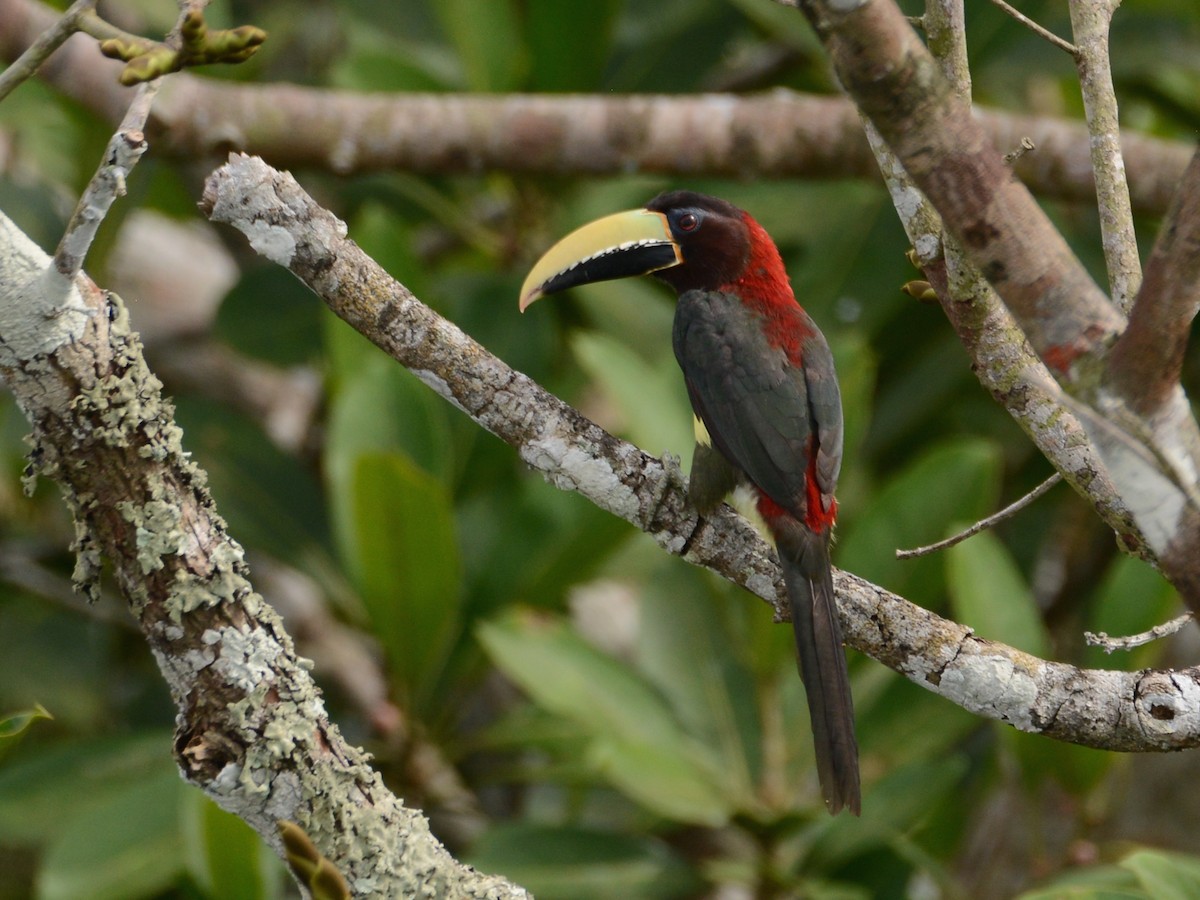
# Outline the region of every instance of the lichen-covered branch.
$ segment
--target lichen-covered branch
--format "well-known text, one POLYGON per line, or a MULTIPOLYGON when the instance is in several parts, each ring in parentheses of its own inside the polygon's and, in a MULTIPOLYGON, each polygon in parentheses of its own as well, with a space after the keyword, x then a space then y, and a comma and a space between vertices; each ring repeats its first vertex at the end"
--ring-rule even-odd
POLYGON ((1145 280, 1131 312, 1128 326, 1107 360, 1106 384, 1139 416, 1153 419, 1178 388, 1192 323, 1200 307, 1200 153, 1198 149, 1185 173, 1173 204, 1162 226, 1147 266, 1145 280))
MULTIPOLYGON (((383 169, 436 174, 494 171, 560 175, 607 175, 640 172, 680 178, 704 176, 779 178, 875 178, 877 170, 854 107, 842 97, 818 97, 781 91, 763 95, 638 96, 554 95, 369 94, 278 84, 244 84, 206 80, 184 72, 173 75, 157 99, 148 134, 157 152, 194 160, 239 149, 260 156, 280 167, 314 167, 346 174, 383 169)), ((979 121, 999 148, 1015 147, 1027 136, 1039 149, 1016 162, 1015 171, 1039 196, 1089 202, 1095 197, 1085 126, 1080 122, 979 109, 979 121)), ((61 47, 40 74, 57 88, 115 124, 129 104, 129 91, 115 81, 121 66, 97 55, 93 43, 78 38, 61 47)), ((1184 144, 1133 134, 1121 140, 1135 209, 1162 214, 1192 151, 1184 144)), ((58 15, 34 0, 0 0, 0 57, 13 59, 58 15)))
MULTIPOLYGON (((524 460, 558 488, 573 490, 651 535, 665 549, 722 575, 773 604, 779 618, 787 617, 778 567, 773 553, 744 521, 725 506, 710 517, 699 517, 687 502, 677 462, 657 459, 612 436, 499 359, 419 301, 348 238, 345 225, 315 203, 291 177, 254 158, 235 155, 207 181, 202 209, 214 220, 229 223, 243 233, 258 252, 291 270, 339 315, 483 427, 513 446, 524 460)), ((968 628, 948 621, 843 571, 834 577, 848 642, 927 688, 976 713, 1065 741, 1118 750, 1165 750, 1200 745, 1200 671, 1127 673, 1085 670, 1042 660, 972 635, 968 628)))
POLYGON ((279 852, 278 820, 296 821, 345 876, 358 896, 524 897, 524 890, 459 865, 430 834, 426 820, 392 796, 359 750, 348 745, 328 718, 318 691, 273 610, 252 589, 241 547, 229 536, 205 486, 205 476, 186 455, 168 403, 146 365, 121 301, 82 276, 67 281, 47 256, 0 213, 0 372, 33 427, 32 471, 56 481, 77 521, 77 582, 85 591, 94 587, 102 557, 106 559, 161 668, 179 711, 174 753, 184 776, 225 808, 244 818, 279 852))
POLYGON ((961 257, 954 260, 944 247, 940 218, 870 124, 866 127, 878 157, 881 172, 923 272, 954 330, 972 359, 974 372, 981 384, 1014 419, 1046 457, 1115 532, 1124 550, 1148 559, 1153 558, 1130 511, 1109 479, 1104 465, 1078 418, 1063 407, 1064 393, 1029 344, 1016 321, 985 280, 961 257))

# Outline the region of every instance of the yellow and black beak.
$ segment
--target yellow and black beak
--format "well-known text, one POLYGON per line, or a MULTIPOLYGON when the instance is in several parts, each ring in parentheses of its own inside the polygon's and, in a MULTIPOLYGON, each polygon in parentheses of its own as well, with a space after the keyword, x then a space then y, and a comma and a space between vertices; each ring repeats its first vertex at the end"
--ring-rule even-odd
POLYGON ((610 215, 580 227, 550 248, 533 267, 521 288, 519 307, 522 312, 531 304, 543 296, 583 284, 647 274, 681 264, 683 260, 681 249, 672 236, 666 216, 660 212, 644 209, 636 209, 610 215))

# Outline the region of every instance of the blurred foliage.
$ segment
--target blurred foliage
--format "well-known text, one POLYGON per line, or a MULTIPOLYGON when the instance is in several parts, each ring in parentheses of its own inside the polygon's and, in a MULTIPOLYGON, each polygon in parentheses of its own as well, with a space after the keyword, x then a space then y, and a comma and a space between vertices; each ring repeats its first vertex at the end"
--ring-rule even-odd
MULTIPOLYGON (((331 614, 363 639, 358 666, 378 668, 410 736, 436 748, 482 811, 473 828, 457 828, 407 745, 331 669, 318 665, 335 721, 367 747, 398 794, 422 799, 440 835, 460 857, 523 882, 542 898, 827 897, 1197 897, 1200 869, 1186 782, 1197 774, 1189 756, 1174 767, 1056 744, 977 719, 855 653, 851 661, 865 776, 863 818, 828 818, 821 808, 788 629, 774 626, 765 605, 661 552, 631 528, 526 472, 516 456, 326 312, 295 280, 230 243, 242 274, 223 302, 209 337, 259 363, 317 372, 323 385, 319 419, 302 450, 282 445, 218 387, 169 383, 187 439, 234 534, 256 559, 309 578, 331 614)), ((780 243, 798 294, 834 345, 847 412, 838 564, 1001 641, 1081 665, 1134 668, 1170 662, 1179 642, 1110 658, 1081 646, 1083 629, 1133 633, 1167 617, 1178 601, 1151 568, 1117 556, 1112 539, 1065 486, 1009 522, 948 552, 901 563, 893 550, 939 539, 1034 487, 1050 470, 1018 429, 981 389, 939 310, 900 293, 911 277, 903 234, 877 184, 761 183, 697 179, 687 185, 748 207, 780 243)), ((0 897, 281 897, 295 891, 279 862, 244 825, 181 783, 170 756, 173 709, 147 649, 114 596, 89 609, 69 597, 71 525, 52 485, 21 498, 25 420, 7 402, 0 417, 0 897)), ((658 2, 515 0, 326 0, 306 5, 224 0, 206 13, 215 28, 251 21, 271 34, 254 60, 203 77, 303 83, 373 91, 570 91, 833 90, 824 59, 801 17, 769 0, 662 0, 658 2)), ((348 222, 352 236, 424 300, 506 360, 649 452, 690 456, 690 411, 669 350, 671 299, 653 283, 599 284, 517 316, 515 295, 526 266, 551 239, 596 215, 640 204, 673 182, 635 174, 607 180, 513 177, 420 178, 400 172, 340 179, 312 170, 296 173, 348 222)), ((0 106, 4 152, 0 206, 51 249, 109 133, 84 107, 31 82, 0 106)), ((1114 27, 1114 73, 1126 123, 1148 132, 1191 139, 1200 117, 1200 17, 1193 0, 1157 0, 1120 8, 1114 27)), ((969 44, 977 101, 1035 113, 1082 116, 1071 61, 988 4, 970 4, 969 44)), ((87 268, 108 285, 122 223, 141 207, 194 221, 198 168, 148 154, 104 229, 87 268)), ((1094 209, 1054 204, 1050 210, 1083 260, 1099 275, 1102 257, 1094 209)), ((149 37, 170 26, 175 7, 153 0, 107 4, 149 37)), ((1062 35, 1070 32, 1061 0, 1029 0, 1021 10, 1062 35)), ((190 305, 187 286, 159 297, 129 297, 135 326, 145 302, 190 305)))

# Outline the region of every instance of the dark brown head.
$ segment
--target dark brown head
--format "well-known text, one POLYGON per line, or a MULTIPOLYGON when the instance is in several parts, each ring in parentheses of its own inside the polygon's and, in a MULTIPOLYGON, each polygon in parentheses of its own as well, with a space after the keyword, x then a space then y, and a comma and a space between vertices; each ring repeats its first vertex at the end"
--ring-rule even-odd
POLYGON ((520 306, 522 310, 540 297, 578 285, 650 273, 672 286, 679 293, 696 288, 712 290, 735 281, 744 271, 750 258, 751 240, 747 217, 736 207, 720 199, 686 190, 662 193, 643 208, 610 215, 578 228, 549 249, 531 270, 521 290, 520 306))
POLYGON ((744 272, 750 253, 750 238, 743 211, 724 200, 689 191, 674 191, 661 194, 648 203, 646 209, 664 214, 674 243, 680 248, 682 262, 676 266, 659 270, 652 274, 673 287, 679 293, 693 289, 713 290, 733 282, 744 272))

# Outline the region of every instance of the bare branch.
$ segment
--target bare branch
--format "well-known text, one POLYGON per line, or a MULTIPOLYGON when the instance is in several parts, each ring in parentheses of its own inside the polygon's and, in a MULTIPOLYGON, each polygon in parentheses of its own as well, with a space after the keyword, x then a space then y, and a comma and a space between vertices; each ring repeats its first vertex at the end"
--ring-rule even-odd
MULTIPOLYGON (((515 447, 522 458, 558 488, 572 490, 650 534, 664 549, 708 568, 774 604, 778 618, 786 618, 779 568, 773 554, 748 524, 726 507, 703 519, 687 504, 677 462, 656 459, 608 434, 522 374, 515 371, 416 299, 347 238, 344 224, 315 204, 290 175, 272 169, 259 160, 236 155, 207 182, 203 205, 206 215, 239 228, 259 252, 290 269, 339 315, 483 427, 515 447)), ((854 576, 840 571, 834 578, 848 643, 970 711, 1062 740, 1111 749, 1167 749, 1200 744, 1200 669, 1184 673, 1087 671, 1042 660, 989 641, 854 576)))
MULTIPOLYGON (((636 96, 496 96, 441 94, 370 95, 286 85, 239 84, 198 78, 185 72, 174 75, 157 98, 149 135, 157 152, 195 160, 240 149, 261 156, 280 167, 316 167, 345 173, 392 169, 439 174, 492 171, 591 176, 637 172, 681 177, 710 176, 777 178, 875 178, 877 169, 853 106, 842 97, 817 97, 780 91, 766 95, 636 96)), ((1015 147, 1027 135, 1040 149, 1018 161, 1013 171, 1041 196, 1093 203, 1096 193, 1089 162, 1087 130, 1080 122, 980 109, 977 118, 998 147, 1015 147)), ((41 75, 77 101, 116 124, 129 103, 129 91, 115 81, 121 66, 99 56, 89 42, 78 40, 64 46, 41 75)), ((1135 210, 1163 214, 1192 152, 1188 145, 1132 134, 1122 140, 1135 210)), ((13 59, 58 14, 33 0, 0 0, 0 55, 13 59)))
POLYGON ((1162 226, 1147 266, 1146 279, 1131 311, 1129 325, 1114 347, 1107 363, 1107 382, 1136 415, 1153 419, 1178 387, 1192 322, 1200 308, 1200 153, 1198 149, 1182 179, 1175 200, 1162 226))
MULTIPOLYGON (((1077 491, 1086 496, 1130 552, 1149 555, 1131 513, 1125 508, 1104 471, 1104 465, 1086 439, 1082 424, 1071 414, 1062 412, 1060 389, 1034 352, 1010 313, 980 273, 966 259, 954 239, 944 234, 942 219, 868 120, 864 128, 896 209, 914 249, 915 261, 924 271, 931 290, 972 359, 977 377, 1077 491)), ((938 60, 947 77, 954 79, 958 96, 970 96, 970 77, 966 62, 965 28, 960 0, 937 0, 927 5, 931 44, 947 52, 945 61, 938 60)))
POLYGON ((1103 632, 1083 632, 1088 645, 1097 646, 1109 654, 1119 650, 1127 651, 1178 632, 1193 620, 1194 615, 1188 612, 1139 634, 1121 637, 1111 637, 1103 632))
MULTIPOLYGON (((67 225, 54 256, 54 268, 67 280, 73 279, 82 269, 85 257, 105 216, 117 198, 126 195, 126 178, 149 146, 141 130, 127 130, 123 128, 116 132, 110 140, 99 168, 85 189, 67 225)), ((153 86, 145 85, 136 105, 144 107, 148 113, 149 97, 154 91, 153 86)))
POLYGON ((1108 273, 1111 298, 1121 311, 1128 313, 1141 282, 1141 268, 1124 165, 1121 153, 1119 118, 1109 55, 1109 28, 1118 0, 1070 0, 1069 6, 1077 50, 1075 56, 1090 139, 1089 143, 1096 186, 1102 241, 1108 273))
POLYGON ((991 0, 992 3, 1008 15, 1029 29, 1040 37, 1074 57, 1078 54, 1078 50, 1074 45, 1045 28, 1019 11, 1003 0, 991 0))
POLYGON ((938 211, 948 229, 1010 309, 1041 359, 1067 385, 1094 377, 1095 363, 1124 326, 1123 318, 1102 293, 1024 186, 1012 179, 1010 170, 963 100, 958 97, 893 0, 866 0, 852 4, 800 0, 799 4, 828 51, 843 85, 878 129, 910 176, 938 211))
POLYGON ((1061 474, 1056 472, 1032 490, 1017 500, 993 514, 975 523, 968 528, 939 542, 911 549, 896 549, 897 559, 908 559, 928 555, 951 547, 1013 516, 1033 503, 1062 480, 1061 474))
POLYGON ((1129 502, 1164 571, 1194 610, 1200 593, 1200 482, 1197 478, 1197 462, 1200 458, 1200 432, 1179 380, 1192 323, 1200 306, 1200 151, 1187 169, 1175 202, 1162 226, 1127 328, 1109 356, 1096 405, 1108 422, 1086 421, 1092 439, 1108 461, 1111 473, 1129 502))
POLYGON ((97 0, 77 0, 61 16, 58 20, 44 30, 12 64, 0 74, 0 100, 4 99, 21 83, 34 75, 40 66, 74 33, 80 29, 80 20, 87 14, 94 10, 97 0))

